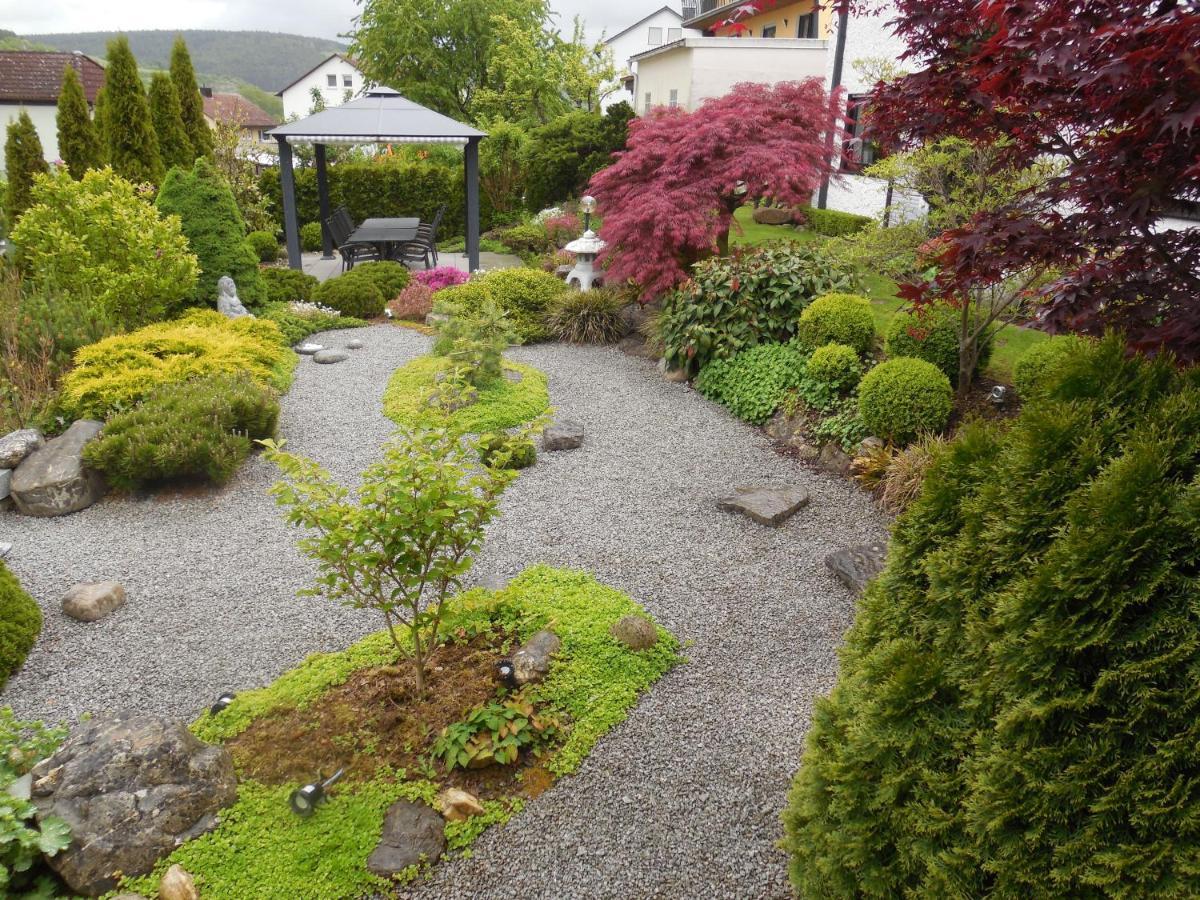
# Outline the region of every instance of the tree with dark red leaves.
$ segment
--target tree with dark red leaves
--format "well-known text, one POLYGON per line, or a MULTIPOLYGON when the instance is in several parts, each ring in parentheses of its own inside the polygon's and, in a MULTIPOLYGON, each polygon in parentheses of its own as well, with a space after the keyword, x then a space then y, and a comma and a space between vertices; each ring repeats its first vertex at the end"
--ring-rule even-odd
POLYGON ((951 300, 1031 265, 1045 265, 1063 273, 1045 291, 1042 318, 1050 329, 1098 333, 1109 327, 1123 328, 1133 348, 1151 351, 1170 349, 1186 360, 1200 359, 1200 228, 1166 231, 1155 224, 1182 203, 1200 202, 1200 3, 1190 0, 896 0, 895 30, 907 43, 906 65, 918 70, 876 88, 873 119, 876 136, 893 145, 909 145, 952 135, 989 143, 1005 137, 1014 158, 1004 165, 1027 165, 1050 154, 1064 161, 1063 173, 1007 207, 979 215, 967 225, 947 232, 936 278, 930 284, 909 286, 904 293, 919 301, 940 296, 951 300))

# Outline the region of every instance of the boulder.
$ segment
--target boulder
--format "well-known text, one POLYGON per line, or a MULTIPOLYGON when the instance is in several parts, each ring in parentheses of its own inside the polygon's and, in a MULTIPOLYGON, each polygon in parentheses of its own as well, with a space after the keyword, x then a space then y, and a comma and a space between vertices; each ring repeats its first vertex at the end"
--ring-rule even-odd
POLYGON ((613 624, 609 631, 610 635, 630 649, 637 651, 650 648, 656 644, 658 639, 658 634, 654 625, 645 618, 635 615, 626 615, 613 624))
POLYGON ((324 345, 307 342, 297 345, 293 348, 298 354, 311 356, 325 349, 324 345))
POLYGON ((122 585, 114 581, 101 581, 79 583, 70 588, 64 596, 62 602, 62 607, 65 614, 81 622, 95 622, 124 605, 126 601, 126 593, 122 585))
POLYGON ((0 500, 9 498, 11 494, 11 489, 12 469, 0 469, 0 500))
POLYGON ((513 655, 513 679, 517 685, 540 682, 549 671, 552 659, 561 647, 561 639, 552 631, 543 629, 530 637, 513 655))
POLYGON ((633 332, 620 340, 617 345, 617 349, 628 355, 652 361, 659 360, 659 354, 657 350, 649 345, 644 336, 637 332, 633 332))
POLYGON ((806 414, 802 411, 790 416, 781 408, 773 415, 764 428, 768 436, 789 448, 800 458, 808 461, 815 460, 819 454, 819 448, 811 443, 809 433, 810 423, 806 414))
POLYGON ((445 820, 436 811, 423 804, 406 800, 398 800, 387 809, 380 841, 367 860, 367 870, 378 876, 389 877, 423 861, 435 863, 446 849, 446 841, 444 832, 445 820))
POLYGON ((753 221, 759 224, 774 225, 782 225, 791 224, 794 220, 794 210, 790 208, 768 207, 759 207, 752 212, 753 221))
POLYGON ((886 560, 887 546, 881 541, 868 544, 853 546, 830 554, 825 557, 825 564, 839 580, 857 596, 865 590, 866 586, 883 568, 886 560))
POLYGON ((357 339, 352 339, 346 342, 345 346, 347 349, 354 350, 362 349, 364 346, 363 340, 357 339))
POLYGON ((71 828, 71 844, 66 850, 47 860, 73 891, 93 897, 115 888, 121 876, 138 876, 149 872, 158 860, 183 842, 216 826, 216 813, 236 800, 236 781, 232 759, 227 749, 203 743, 182 725, 159 717, 126 712, 83 722, 55 754, 35 767, 32 793, 39 821, 50 815, 61 817, 71 828))
POLYGON ((218 281, 218 286, 217 308, 219 312, 229 318, 252 317, 237 295, 236 286, 232 278, 223 275, 218 281))
POLYGON ((199 900, 199 895, 193 876, 179 865, 170 866, 160 881, 158 895, 160 900, 199 900))
POLYGON ((478 798, 466 791, 451 787, 444 790, 437 795, 437 802, 444 818, 450 821, 463 821, 471 817, 483 814, 484 809, 478 798))
POLYGON ((37 429, 18 429, 0 438, 0 469, 12 469, 16 467, 29 455, 36 450, 42 447, 45 442, 44 435, 37 429))
POLYGON ((343 351, 328 349, 324 349, 316 352, 312 355, 313 362, 320 364, 333 364, 342 362, 349 358, 349 354, 343 351))
POLYGON ((723 510, 742 514, 763 525, 776 528, 810 502, 808 493, 801 485, 785 485, 776 487, 768 486, 739 486, 735 488, 734 493, 718 500, 718 507, 723 510))
POLYGON ((844 452, 838 444, 830 442, 822 445, 817 461, 819 466, 825 471, 840 475, 847 475, 852 467, 852 458, 844 452))
POLYGON ((547 426, 542 435, 543 448, 548 451, 561 451, 577 449, 582 445, 584 437, 584 427, 581 423, 571 420, 561 420, 547 426))
POLYGON ((90 420, 78 420, 63 434, 53 439, 24 459, 14 472, 11 484, 12 495, 19 511, 27 515, 45 517, 64 515, 86 508, 102 497, 106 488, 101 474, 83 465, 82 454, 84 446, 99 434, 103 426, 101 422, 90 420))
POLYGON ((660 358, 658 364, 658 369, 665 379, 673 383, 684 383, 688 381, 688 376, 685 370, 669 368, 665 358, 660 358))

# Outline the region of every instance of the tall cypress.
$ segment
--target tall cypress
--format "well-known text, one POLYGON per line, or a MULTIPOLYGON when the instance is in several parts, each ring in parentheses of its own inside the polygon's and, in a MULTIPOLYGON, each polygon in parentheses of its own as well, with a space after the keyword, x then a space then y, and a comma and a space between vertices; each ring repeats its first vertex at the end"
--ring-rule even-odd
POLYGON ((50 171, 35 127, 27 111, 22 108, 16 120, 7 126, 5 153, 5 164, 7 176, 7 191, 5 199, 5 211, 8 225, 10 229, 31 204, 31 191, 35 175, 50 171))
POLYGON ((164 174, 164 170, 145 92, 139 75, 136 61, 125 37, 121 36, 108 44, 108 66, 106 80, 106 128, 109 147, 109 161, 116 172, 131 181, 159 184, 164 174))
POLYGON ((183 126, 190 145, 196 157, 212 155, 213 150, 213 141, 209 127, 204 117, 203 103, 186 43, 181 36, 176 39, 172 51, 170 65, 170 75, 176 89, 181 110, 183 126))
POLYGON ((106 165, 109 161, 109 146, 107 108, 107 90, 102 86, 97 93, 93 113, 93 126, 97 142, 97 152, 99 165, 106 165))
POLYGON ((100 152, 98 136, 92 121, 80 80, 74 66, 68 64, 65 70, 57 108, 57 127, 59 154, 74 179, 79 180, 89 168, 97 168, 100 164, 100 152))
POLYGON ((159 144, 160 153, 165 168, 170 169, 176 167, 190 168, 196 157, 184 128, 180 104, 174 83, 165 72, 156 72, 152 78, 149 90, 149 101, 152 120, 159 144))

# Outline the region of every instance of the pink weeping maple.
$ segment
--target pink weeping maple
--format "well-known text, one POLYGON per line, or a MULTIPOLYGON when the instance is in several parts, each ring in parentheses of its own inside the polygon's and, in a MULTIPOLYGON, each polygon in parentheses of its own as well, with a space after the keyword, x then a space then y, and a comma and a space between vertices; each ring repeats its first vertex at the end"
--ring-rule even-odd
MULTIPOLYGON (((609 284, 632 282, 638 286, 642 301, 649 301, 687 280, 690 264, 710 254, 727 252, 729 230, 737 207, 760 197, 786 204, 807 204, 825 175, 834 175, 836 156, 827 145, 839 96, 831 98, 818 78, 773 85, 739 83, 725 96, 707 100, 694 112, 662 107, 630 122, 626 151, 615 154, 615 163, 595 174, 588 185, 603 218, 600 235, 608 244, 601 257, 609 284)), ((845 135, 838 128, 833 146, 840 148, 845 135)))

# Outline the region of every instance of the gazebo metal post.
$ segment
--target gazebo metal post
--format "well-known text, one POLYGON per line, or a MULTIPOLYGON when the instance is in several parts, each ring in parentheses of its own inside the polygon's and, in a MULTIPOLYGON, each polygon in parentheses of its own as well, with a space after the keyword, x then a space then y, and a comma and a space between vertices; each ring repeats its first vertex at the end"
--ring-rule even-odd
POLYGON ((332 238, 328 223, 331 214, 329 198, 326 159, 326 148, 324 144, 316 143, 314 147, 320 218, 322 233, 322 259, 330 260, 334 258, 332 238))
POLYGON ((480 268, 479 249, 479 194, 478 177, 479 161, 478 154, 480 137, 470 137, 464 149, 464 167, 466 202, 466 248, 469 271, 474 272, 480 268))
POLYGON ((295 200, 295 187, 292 158, 292 150, 285 137, 277 137, 280 161, 280 172, 284 225, 288 256, 289 268, 302 270, 301 251, 295 200))

